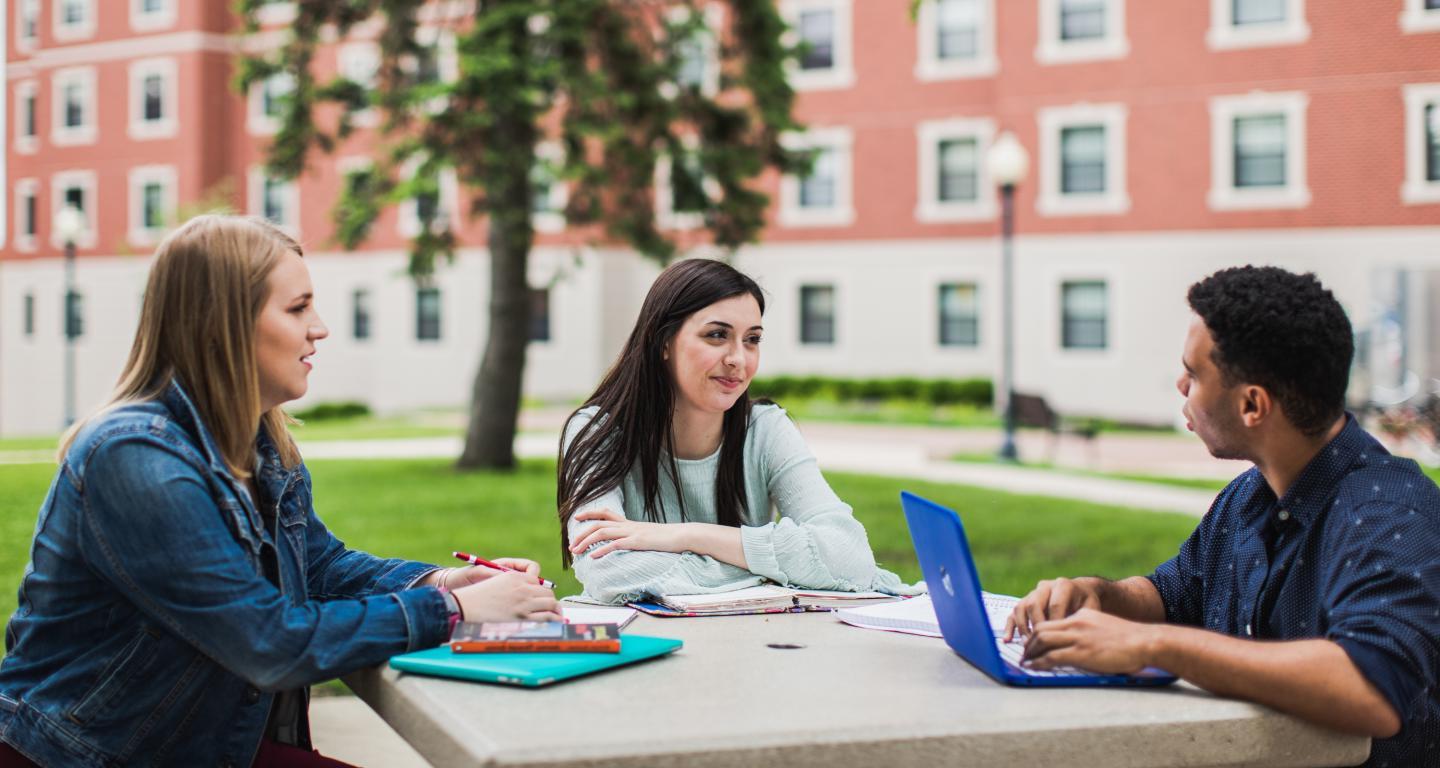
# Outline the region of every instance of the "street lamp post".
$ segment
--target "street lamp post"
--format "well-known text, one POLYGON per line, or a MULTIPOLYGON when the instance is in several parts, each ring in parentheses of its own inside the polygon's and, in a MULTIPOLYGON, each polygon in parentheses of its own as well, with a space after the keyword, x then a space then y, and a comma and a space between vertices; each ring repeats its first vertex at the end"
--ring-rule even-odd
POLYGON ((78 334, 77 299, 75 276, 76 252, 76 240, 85 228, 84 212, 72 204, 68 204, 56 214, 53 223, 55 234, 64 244, 64 282, 65 286, 63 315, 64 319, 63 333, 65 337, 64 360, 64 425, 67 429, 75 422, 76 381, 75 340, 78 334))
POLYGON ((997 456, 1011 462, 1019 460, 1015 442, 1014 368, 1013 355, 1013 296, 1014 292, 1013 263, 1014 199, 1016 186, 1023 180, 1028 170, 1029 154, 1010 131, 1001 133, 987 153, 986 161, 991 180, 999 187, 1001 199, 1002 273, 1002 347, 1001 374, 1004 396, 1004 437, 997 456))

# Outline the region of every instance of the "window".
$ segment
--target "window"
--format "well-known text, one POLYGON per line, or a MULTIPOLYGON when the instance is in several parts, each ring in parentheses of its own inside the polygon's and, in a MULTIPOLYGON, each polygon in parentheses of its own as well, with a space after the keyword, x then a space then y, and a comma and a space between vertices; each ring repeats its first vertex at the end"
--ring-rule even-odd
POLYGON ((855 215, 853 207, 851 170, 852 134, 848 128, 815 129, 805 134, 786 137, 785 142, 789 149, 810 151, 812 160, 809 172, 801 176, 787 175, 782 179, 779 221, 784 226, 841 226, 853 223, 855 215))
POLYGON ((35 332, 35 297, 33 293, 26 293, 23 298, 22 321, 23 333, 25 337, 29 338, 34 336, 35 332))
POLYGON ((789 76, 790 84, 797 90, 813 90, 847 88, 853 85, 855 77, 852 59, 852 0, 782 0, 781 10, 790 28, 786 42, 803 47, 799 60, 793 63, 789 76))
POLYGON ((656 216, 659 227, 671 229, 692 229, 703 225, 705 212, 711 207, 711 197, 719 193, 712 180, 705 176, 698 153, 686 150, 677 164, 671 156, 662 156, 656 163, 656 216))
POLYGON ((1036 209, 1046 216, 1109 214, 1126 213, 1130 204, 1126 187, 1126 137, 1127 107, 1118 104, 1102 105, 1081 105, 1040 109, 1039 116, 1041 139, 1040 192, 1036 209))
POLYGON ((558 170, 564 163, 563 147, 557 142, 542 142, 536 148, 536 162, 531 174, 532 194, 532 223, 536 230, 542 232, 561 232, 566 226, 564 210, 568 202, 568 190, 564 181, 559 176, 558 170))
POLYGON ((20 0, 16 3, 17 13, 17 48, 24 52, 34 48, 38 40, 38 28, 40 9, 40 0, 20 0))
POLYGON ((257 166, 250 170, 247 181, 248 197, 248 209, 251 214, 265 218, 293 235, 298 234, 299 221, 299 199, 297 186, 294 182, 269 176, 263 167, 257 166))
POLYGON ((355 340, 360 341, 371 339, 371 319, 372 315, 371 298, 371 291, 367 289, 356 289, 352 294, 352 335, 355 340))
POLYGON ((18 250, 27 251, 34 251, 36 247, 36 237, 38 230, 39 213, 38 206, 38 182, 34 179, 22 179, 15 182, 15 193, 14 230, 16 234, 15 245, 18 250))
POLYGON ((159 240, 165 228, 173 223, 177 204, 176 198, 177 174, 175 166, 156 166, 133 167, 129 174, 129 221, 128 238, 131 244, 142 247, 153 245, 159 240))
POLYGON ((174 137, 177 133, 176 103, 177 95, 177 70, 175 59, 147 59, 133 62, 129 67, 130 108, 128 132, 131 139, 142 140, 174 137))
MULTIPOLYGON (((452 32, 436 27, 428 26, 417 29, 415 38, 419 51, 418 55, 406 56, 401 62, 401 66, 413 83, 420 85, 435 85, 453 82, 458 79, 459 69, 456 41, 452 32)), ((433 114, 448 108, 448 96, 438 95, 426 102, 422 108, 433 114)))
POLYGON ((530 330, 529 341, 534 342, 551 342, 550 297, 550 288, 531 288, 530 293, 530 330))
POLYGON ((91 37, 95 31, 95 0, 55 0, 53 8, 53 34, 58 41, 71 41, 91 37))
POLYGON ((975 284, 955 283, 940 285, 938 301, 939 313, 939 325, 938 332, 939 344, 944 347, 977 347, 979 342, 978 326, 979 322, 978 291, 975 284))
POLYGON ((441 339, 441 299, 439 289, 433 287, 417 288, 416 297, 416 339, 423 341, 432 341, 441 339))
POLYGON ((136 31, 148 31, 162 29, 173 26, 176 20, 176 0, 130 0, 130 27, 136 31))
POLYGON ((77 290, 71 290, 64 294, 62 325, 65 337, 69 339, 78 339, 84 336, 84 296, 77 290))
POLYGON ((922 123, 917 130, 919 153, 919 203, 916 214, 919 221, 929 222, 987 220, 994 217, 994 195, 983 160, 994 134, 993 121, 986 119, 955 119, 922 123))
POLYGON ((415 186, 415 193, 399 208, 398 230, 402 237, 413 238, 419 236, 426 225, 433 234, 455 228, 454 215, 457 209, 458 183, 453 169, 439 169, 428 180, 415 177, 421 164, 419 160, 413 160, 405 166, 405 174, 415 186))
POLYGON ((1309 40, 1310 30, 1305 18, 1304 0, 1211 0, 1211 27, 1207 35, 1207 45, 1216 50, 1275 45, 1297 44, 1309 40))
POLYGON ((1440 203, 1440 83, 1407 85, 1403 88, 1406 107, 1406 130, 1405 135, 1406 175, 1402 190, 1402 200, 1407 204, 1440 203))
POLYGON ((295 86, 294 76, 285 72, 279 72, 251 85, 248 99, 247 130, 256 135, 270 135, 278 131, 280 119, 289 97, 295 86))
POLYGON ((95 69, 91 67, 75 67, 55 71, 52 77, 52 100, 54 113, 52 123, 52 143, 64 146, 94 143, 96 135, 95 100, 95 69))
POLYGON ((1405 6, 1402 12, 1400 21, 1402 30, 1407 33, 1418 33, 1440 31, 1440 0, 1405 0, 1405 6))
POLYGON ((1305 129, 1307 98, 1303 93, 1255 94, 1240 96, 1216 97, 1211 100, 1212 146, 1212 185, 1209 196, 1210 208, 1217 210, 1280 208, 1300 208, 1309 205, 1310 195, 1306 182, 1305 129))
POLYGON ((987 76, 994 74, 998 68, 995 52, 994 25, 994 0, 925 0, 919 4, 916 28, 918 57, 915 73, 917 78, 924 81, 987 76))
POLYGON ((271 25, 286 24, 294 20, 297 14, 297 7, 294 0, 263 0, 256 12, 257 21, 262 25, 271 25))
POLYGON ((719 91, 720 70, 718 35, 723 23, 723 6, 711 3, 705 6, 703 16, 698 22, 693 17, 693 12, 687 8, 674 8, 668 14, 670 28, 674 34, 685 34, 684 38, 675 42, 676 85, 680 88, 695 89, 706 95, 713 95, 719 91))
MULTIPOLYGON (((96 195, 96 174, 92 171, 64 171, 52 176, 50 188, 53 192, 51 200, 50 222, 67 205, 73 205, 81 212, 84 223, 84 227, 75 239, 75 245, 84 248, 94 248, 96 240, 95 223, 98 219, 98 203, 96 195)), ((58 248, 64 245, 52 226, 51 231, 51 246, 58 248)))
POLYGON ((1107 348, 1107 285, 1102 281, 1063 282, 1061 288, 1062 317, 1061 340, 1063 349, 1085 349, 1102 350, 1107 348))
POLYGON ((1123 58, 1130 52, 1126 30, 1126 0, 1041 0, 1039 10, 1040 27, 1036 58, 1041 64, 1055 64, 1123 58))
MULTIPOLYGON (((345 79, 361 87, 365 95, 365 104, 368 105, 377 83, 379 68, 379 50, 377 44, 366 42, 344 44, 337 52, 338 74, 345 79)), ((368 127, 378 124, 379 118, 378 112, 372 107, 356 104, 357 109, 350 116, 353 125, 368 127)))
POLYGON ((836 339, 835 326, 835 288, 829 285, 803 285, 800 289, 801 322, 800 327, 800 343, 808 345, 833 345, 836 339))
POLYGON ((34 80, 17 83, 15 90, 16 96, 15 119, 15 150, 19 153, 28 154, 36 152, 38 141, 37 95, 38 85, 34 80))

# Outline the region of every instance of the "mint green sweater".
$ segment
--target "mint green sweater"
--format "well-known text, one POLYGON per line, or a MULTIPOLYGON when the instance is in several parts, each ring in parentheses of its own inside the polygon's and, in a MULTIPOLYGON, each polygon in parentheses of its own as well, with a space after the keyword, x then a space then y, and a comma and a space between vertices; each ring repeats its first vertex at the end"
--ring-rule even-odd
MULTIPOLYGON (((797 428, 777 405, 754 406, 743 452, 747 509, 740 532, 749 571, 700 554, 618 550, 598 559, 577 555, 573 568, 589 599, 616 604, 652 595, 721 592, 770 581, 793 587, 850 591, 876 590, 892 594, 916 594, 924 589, 904 585, 895 574, 877 567, 864 527, 827 484, 797 428)), ((679 498, 683 493, 687 522, 716 523, 715 489, 719 457, 718 451, 699 460, 678 460, 679 492, 662 469, 659 502, 664 522, 682 522, 679 498)), ((645 521, 644 502, 638 471, 632 471, 617 488, 581 508, 621 510, 629 520, 645 521)), ((596 407, 583 408, 571 422, 562 441, 566 451, 581 427, 596 415, 596 407)), ((572 520, 569 526, 570 541, 577 541, 595 523, 572 520)))

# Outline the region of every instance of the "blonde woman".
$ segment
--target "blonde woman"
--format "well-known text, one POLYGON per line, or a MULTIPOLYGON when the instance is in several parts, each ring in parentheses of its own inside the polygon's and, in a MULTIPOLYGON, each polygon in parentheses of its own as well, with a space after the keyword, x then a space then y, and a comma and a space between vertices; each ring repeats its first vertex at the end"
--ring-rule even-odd
POLYGON ((501 563, 522 572, 502 574, 480 567, 448 569, 349 550, 325 528, 312 507, 311 482, 279 406, 304 394, 316 346, 328 333, 315 309, 308 271, 297 243, 262 220, 204 215, 183 225, 160 245, 149 279, 139 326, 127 364, 109 404, 65 436, 55 480, 42 506, 16 612, 5 631, 7 654, 0 666, 0 765, 91 766, 126 764, 227 765, 341 765, 310 751, 306 687, 444 640, 454 619, 558 619, 553 594, 537 584, 538 564, 513 558, 501 563))

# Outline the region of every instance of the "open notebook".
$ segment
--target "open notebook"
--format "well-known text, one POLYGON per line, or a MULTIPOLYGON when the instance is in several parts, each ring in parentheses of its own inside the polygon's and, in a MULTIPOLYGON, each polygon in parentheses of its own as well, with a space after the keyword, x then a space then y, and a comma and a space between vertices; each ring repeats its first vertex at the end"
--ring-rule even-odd
MULTIPOLYGON (((857 627, 937 637, 942 637, 934 605, 927 594, 903 601, 843 609, 836 612, 837 619, 857 627)), ((1011 596, 982 592, 986 613, 993 633, 997 636, 1002 634, 1008 617, 1019 599, 1011 596)))
POLYGON ((667 617, 747 614, 833 610, 840 607, 872 604, 876 602, 896 600, 894 596, 878 592, 851 592, 789 588, 776 585, 761 585, 721 593, 703 594, 669 595, 649 601, 630 603, 634 608, 652 615, 667 617))

